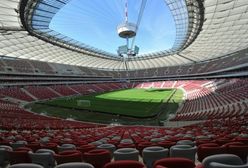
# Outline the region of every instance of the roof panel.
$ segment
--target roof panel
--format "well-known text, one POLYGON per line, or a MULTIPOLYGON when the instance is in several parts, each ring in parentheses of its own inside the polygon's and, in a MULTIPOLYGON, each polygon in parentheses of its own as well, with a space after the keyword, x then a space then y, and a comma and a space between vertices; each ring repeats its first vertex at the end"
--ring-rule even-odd
MULTIPOLYGON (((130 69, 140 69, 160 67, 180 65, 187 64, 191 64, 193 60, 198 62, 210 59, 221 57, 225 55, 248 47, 248 1, 244 0, 204 0, 205 12, 205 20, 201 32, 192 44, 178 54, 170 55, 166 52, 157 53, 161 57, 147 58, 145 59, 139 58, 130 61, 129 66, 130 69)), ((4 55, 14 57, 33 59, 51 62, 66 63, 73 65, 78 65, 99 68, 121 70, 125 69, 125 66, 123 62, 119 60, 115 60, 94 56, 96 53, 86 50, 84 54, 80 52, 67 49, 60 46, 49 43, 29 34, 21 29, 19 22, 19 15, 16 11, 19 1, 17 0, 0 0, 0 55, 4 55), (11 30, 14 28, 18 30, 11 30)), ((34 20, 33 24, 45 25, 49 19, 41 16, 34 16, 34 20), (36 21, 38 20, 43 20, 43 23, 36 21)), ((181 12, 181 14, 186 11, 178 11, 173 0, 166 0, 171 5, 171 9, 174 9, 175 19, 180 19, 178 14, 181 12)), ((37 10, 36 15, 45 15, 52 18, 52 14, 37 10)), ((42 3, 52 4, 55 0, 43 0, 42 3)), ((73 39, 65 38, 65 40, 75 42, 73 39)), ((188 27, 196 27, 191 22, 188 27)), ((195 16, 195 13, 189 13, 189 16, 195 16)), ((184 26, 181 26, 182 31, 186 29, 184 26)), ((62 0, 61 3, 66 2, 66 0, 62 0)), ((50 10, 54 8, 45 7, 50 10)), ((149 56, 155 56, 152 54, 147 54, 149 56)), ((56 33, 51 33, 52 35, 56 35, 56 33)), ((178 33, 184 33, 183 31, 178 33)))

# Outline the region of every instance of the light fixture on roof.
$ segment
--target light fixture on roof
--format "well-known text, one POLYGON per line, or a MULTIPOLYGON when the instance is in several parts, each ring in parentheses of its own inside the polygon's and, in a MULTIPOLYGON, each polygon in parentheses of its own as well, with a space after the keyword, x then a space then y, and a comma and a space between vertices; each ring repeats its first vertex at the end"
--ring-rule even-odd
POLYGON ((117 28, 117 32, 119 36, 120 37, 126 39, 126 45, 120 46, 117 51, 119 56, 125 57, 123 56, 125 55, 130 56, 134 56, 139 53, 139 49, 136 45, 134 48, 134 51, 133 49, 129 47, 129 40, 130 38, 134 38, 136 35, 137 29, 137 25, 128 21, 128 0, 126 0, 125 9, 125 22, 120 24, 117 28))

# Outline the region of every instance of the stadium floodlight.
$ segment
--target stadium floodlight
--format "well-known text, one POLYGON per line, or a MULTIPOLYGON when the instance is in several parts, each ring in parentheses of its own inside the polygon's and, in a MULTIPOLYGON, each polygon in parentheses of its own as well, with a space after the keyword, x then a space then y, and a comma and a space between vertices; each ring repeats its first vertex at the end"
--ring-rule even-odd
POLYGON ((137 46, 135 46, 134 51, 135 54, 138 54, 139 52, 139 47, 137 46))
POLYGON ((123 56, 122 55, 127 53, 128 52, 128 48, 127 45, 123 45, 123 46, 118 47, 118 51, 117 51, 119 56, 123 56))

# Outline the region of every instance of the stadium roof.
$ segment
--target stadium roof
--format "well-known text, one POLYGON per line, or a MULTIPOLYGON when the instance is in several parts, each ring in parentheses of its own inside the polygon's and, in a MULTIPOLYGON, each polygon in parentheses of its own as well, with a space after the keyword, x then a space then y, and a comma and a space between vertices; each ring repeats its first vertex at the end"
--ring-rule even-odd
MULTIPOLYGON (((141 69, 192 64, 225 56, 230 53, 244 49, 248 47, 248 1, 244 0, 205 0, 204 2, 201 0, 165 0, 173 15, 176 26, 176 40, 171 50, 147 54, 129 59, 129 69, 141 69)), ((89 46, 76 41, 75 40, 60 34, 49 30, 49 24, 52 18, 69 0, 42 0, 38 1, 28 0, 0 0, 0 55, 12 57, 75 65, 102 69, 123 70, 126 68, 121 58, 109 53, 89 46)))

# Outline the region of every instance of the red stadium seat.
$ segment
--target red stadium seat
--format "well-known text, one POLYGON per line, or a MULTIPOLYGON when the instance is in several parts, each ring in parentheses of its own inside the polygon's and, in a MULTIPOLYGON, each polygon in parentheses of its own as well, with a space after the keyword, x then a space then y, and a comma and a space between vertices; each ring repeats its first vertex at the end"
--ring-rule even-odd
POLYGON ((96 168, 100 168, 105 167, 103 166, 111 161, 111 155, 109 151, 104 149, 95 149, 88 152, 85 152, 83 156, 85 161, 91 164, 96 168))
POLYGON ((165 159, 161 159, 156 161, 155 162, 153 166, 155 168, 157 168, 161 166, 169 168, 195 168, 195 164, 192 160, 184 158, 163 158, 165 159))
POLYGON ((248 150, 248 145, 238 145, 232 144, 234 145, 229 145, 227 148, 227 153, 233 154, 239 156, 243 161, 245 163, 247 162, 248 150))
POLYGON ((135 144, 129 144, 121 143, 123 144, 119 144, 117 147, 118 149, 123 148, 135 148, 136 147, 135 144))
POLYGON ((84 145, 80 145, 82 146, 75 148, 83 154, 86 152, 88 152, 96 148, 96 146, 91 144, 88 144, 84 145))
POLYGON ((66 151, 65 151, 58 154, 54 154, 54 157, 58 165, 59 164, 60 164, 72 162, 82 162, 82 156, 81 152, 75 150, 69 151, 70 150, 66 151))
POLYGON ((120 161, 116 161, 108 163, 103 167, 105 168, 145 168, 145 165, 139 162, 140 161, 126 160, 118 160, 120 161))
POLYGON ((176 142, 168 141, 160 141, 162 142, 158 142, 158 146, 161 146, 165 148, 169 148, 168 149, 173 146, 176 145, 176 142))
POLYGON ((198 160, 201 162, 205 157, 216 154, 222 154, 227 153, 227 150, 225 146, 219 146, 216 144, 210 143, 208 144, 203 144, 199 146, 198 147, 197 152, 198 160))
POLYGON ((31 163, 31 160, 29 156, 28 151, 22 150, 24 151, 19 150, 21 151, 9 151, 9 157, 10 161, 9 159, 11 166, 12 164, 25 163, 31 163))
POLYGON ((36 152, 39 148, 40 150, 41 146, 40 143, 31 143, 24 146, 31 149, 32 149, 33 152, 36 152))
POLYGON ((137 149, 139 150, 140 155, 142 155, 142 153, 143 149, 147 147, 155 146, 157 145, 151 142, 142 142, 137 145, 137 149))
POLYGON ((42 143, 41 148, 53 150, 55 152, 59 151, 58 150, 57 148, 58 144, 54 143, 45 143, 47 144, 43 144, 42 143))

